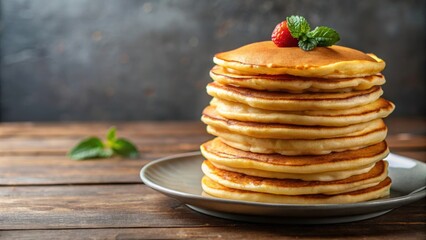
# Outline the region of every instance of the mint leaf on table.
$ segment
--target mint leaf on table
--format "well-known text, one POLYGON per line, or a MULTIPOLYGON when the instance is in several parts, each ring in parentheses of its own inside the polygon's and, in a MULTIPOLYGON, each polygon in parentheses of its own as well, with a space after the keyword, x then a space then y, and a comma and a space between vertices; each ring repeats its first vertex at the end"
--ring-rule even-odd
POLYGON ((116 137, 116 128, 114 127, 112 127, 108 130, 107 135, 107 140, 110 141, 115 141, 116 137))
POLYGON ((117 139, 112 146, 112 148, 114 152, 121 156, 132 158, 138 157, 139 155, 139 153, 136 147, 132 143, 125 139, 121 138, 119 139, 117 139))
POLYGON ((339 34, 334 29, 327 27, 323 26, 317 27, 311 31, 310 26, 306 19, 301 16, 291 16, 286 18, 288 29, 292 37, 299 40, 298 45, 300 48, 306 51, 309 51, 313 49, 318 46, 330 46, 338 42, 340 38, 339 34))
POLYGON ((115 127, 111 127, 108 131, 106 141, 104 142, 100 139, 96 137, 90 137, 83 140, 70 150, 68 154, 69 157, 75 160, 80 160, 102 158, 107 158, 111 157, 115 155, 131 158, 135 158, 139 156, 139 153, 136 147, 129 140, 122 138, 117 139, 115 127))
POLYGON ((70 157, 75 160, 80 160, 94 158, 101 158, 110 157, 114 154, 113 153, 111 149, 106 149, 105 150, 104 145, 100 139, 95 137, 91 137, 83 140, 79 143, 68 153, 69 157, 70 157))

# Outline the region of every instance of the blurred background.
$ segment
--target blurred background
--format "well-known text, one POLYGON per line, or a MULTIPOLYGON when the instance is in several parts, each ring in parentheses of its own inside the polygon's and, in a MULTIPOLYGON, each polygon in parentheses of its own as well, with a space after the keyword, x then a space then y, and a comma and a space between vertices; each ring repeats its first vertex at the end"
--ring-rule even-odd
POLYGON ((150 1, 120 0, 0 0, 0 56, 0 121, 51 121, 144 120, 198 120, 202 110, 211 98, 205 92, 205 86, 210 80, 208 72, 213 65, 212 58, 215 53, 232 49, 251 42, 271 39, 270 35, 275 26, 289 15, 304 15, 313 27, 320 25, 330 26, 339 31, 342 40, 338 44, 374 53, 386 61, 387 66, 384 72, 387 82, 384 87, 385 97, 398 105, 392 116, 426 116, 426 54, 425 17, 426 1, 417 0, 333 0, 325 1, 303 0, 250 1, 236 0, 232 1, 162 0, 150 1))

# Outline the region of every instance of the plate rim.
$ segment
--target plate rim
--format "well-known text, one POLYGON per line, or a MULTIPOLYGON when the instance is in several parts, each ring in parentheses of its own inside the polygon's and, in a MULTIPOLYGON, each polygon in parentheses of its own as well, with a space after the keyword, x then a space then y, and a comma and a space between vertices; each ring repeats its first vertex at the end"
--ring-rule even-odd
MULTIPOLYGON (((169 161, 175 160, 179 158, 193 157, 198 155, 202 157, 200 150, 199 151, 188 152, 175 154, 157 159, 150 162, 143 166, 140 171, 140 177, 143 183, 151 188, 171 197, 175 198, 175 196, 186 199, 189 198, 204 201, 210 201, 228 204, 240 204, 257 207, 279 208, 306 209, 304 210, 329 208, 336 209, 350 208, 363 207, 372 207, 377 205, 392 204, 407 201, 418 198, 418 200, 426 196, 426 189, 419 188, 405 195, 390 198, 378 199, 364 202, 341 204, 286 204, 274 203, 252 202, 229 199, 213 198, 208 198, 204 196, 179 191, 162 186, 153 182, 146 176, 146 172, 154 165, 169 161)), ((390 153, 388 157, 391 155, 403 157, 418 164, 426 166, 426 163, 404 156, 392 153, 390 153)))

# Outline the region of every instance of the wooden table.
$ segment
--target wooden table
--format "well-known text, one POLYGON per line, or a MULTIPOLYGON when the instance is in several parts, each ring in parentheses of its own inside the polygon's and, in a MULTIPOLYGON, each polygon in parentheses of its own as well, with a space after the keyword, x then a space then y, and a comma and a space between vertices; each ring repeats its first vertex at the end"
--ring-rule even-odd
MULTIPOLYGON (((204 215, 191 210, 177 200, 165 196, 144 185, 139 178, 139 171, 143 165, 154 159, 172 154, 197 150, 200 143, 212 138, 205 133, 204 126, 198 122, 134 122, 130 123, 54 123, 50 124, 20 123, 0 123, 0 239, 79 239, 83 238, 106 239, 198 238, 249 239, 265 238, 269 239, 320 238, 341 238, 346 237, 372 239, 426 239, 426 199, 422 200, 395 210, 383 216, 359 222, 343 224, 306 226, 292 225, 252 224, 221 219, 204 215), (137 144, 142 154, 138 160, 112 159, 84 161, 74 161, 67 158, 64 154, 82 138, 91 135, 103 136, 111 125, 117 126, 119 135, 129 138, 137 144)), ((387 121, 390 130, 388 140, 393 152, 421 160, 426 162, 426 119, 391 119, 387 121)))

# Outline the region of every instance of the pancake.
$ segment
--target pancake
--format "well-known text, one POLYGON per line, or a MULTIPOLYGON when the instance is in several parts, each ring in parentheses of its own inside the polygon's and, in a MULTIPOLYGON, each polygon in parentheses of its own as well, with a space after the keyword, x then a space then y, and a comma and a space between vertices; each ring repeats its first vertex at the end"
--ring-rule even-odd
POLYGON ((234 168, 222 165, 209 160, 209 162, 215 166, 216 168, 228 171, 245 174, 246 175, 260 177, 268 178, 285 179, 297 179, 307 181, 332 181, 344 179, 356 175, 363 174, 371 170, 376 164, 371 164, 367 166, 363 166, 359 168, 355 169, 339 171, 331 172, 327 172, 308 174, 287 173, 279 172, 272 172, 254 169, 246 168, 234 168))
POLYGON ((207 160, 205 160, 202 165, 202 170, 205 175, 212 180, 226 187, 249 191, 273 194, 292 195, 319 194, 324 194, 328 195, 354 191, 374 186, 387 178, 387 161, 378 161, 371 170, 365 173, 334 181, 306 181, 294 179, 278 179, 258 177, 246 175, 217 168, 207 160))
POLYGON ((234 133, 240 134, 257 138, 289 139, 317 139, 338 137, 360 131, 368 127, 378 128, 384 124, 382 119, 373 120, 369 122, 340 127, 309 126, 304 126, 285 124, 264 123, 246 122, 234 120, 231 120, 224 118, 218 114, 213 106, 208 106, 203 112, 202 121, 206 124, 218 128, 222 128, 234 133))
POLYGON ((271 110, 286 110, 299 111, 303 110, 346 109, 364 105, 371 103, 377 100, 383 93, 382 89, 378 86, 373 87, 367 90, 349 92, 347 93, 321 93, 299 94, 295 94, 279 92, 262 91, 225 85, 215 82, 207 84, 207 93, 212 96, 217 98, 240 103, 256 108, 271 110))
POLYGON ((204 193, 208 194, 208 196, 212 196, 222 198, 243 201, 258 202, 284 204, 344 204, 361 202, 384 197, 390 194, 391 181, 389 177, 384 180, 375 186, 355 191, 332 195, 317 194, 313 195, 281 195, 262 193, 255 192, 236 189, 226 187, 204 176, 202 179, 202 186, 204 193))
POLYGON ((237 49, 216 54, 213 60, 216 64, 224 67, 246 72, 258 74, 279 75, 285 74, 297 76, 310 77, 333 78, 342 78, 366 76, 377 74, 383 70, 385 66, 384 61, 372 54, 366 54, 357 50, 345 47, 335 45, 328 47, 318 47, 310 51, 304 51, 298 47, 290 47, 282 48, 278 47, 271 41, 265 41, 263 42, 258 42, 246 45, 237 49))
POLYGON ((307 155, 289 156, 278 154, 262 154, 244 151, 231 147, 223 143, 218 137, 201 145, 200 149, 203 156, 211 162, 217 164, 233 168, 244 169, 255 169, 263 171, 299 174, 310 174, 342 171, 361 168, 375 163, 383 159, 389 154, 389 150, 385 141, 356 150, 351 150, 342 152, 332 153, 324 155, 307 155))
POLYGON ((317 155, 328 154, 332 152, 340 152, 342 151, 358 149, 381 142, 385 139, 387 132, 386 126, 384 124, 377 128, 370 126, 362 130, 343 137, 330 138, 324 139, 266 139, 250 137, 230 132, 224 129, 207 126, 207 132, 220 138, 222 142, 233 147, 244 151, 248 151, 258 153, 277 153, 285 155, 317 155))
POLYGON ((309 78, 286 75, 257 75, 240 72, 230 71, 227 69, 217 65, 210 70, 210 75, 213 80, 222 84, 238 86, 258 90, 281 91, 285 91, 298 93, 305 92, 347 92, 353 90, 365 90, 378 85, 382 85, 385 83, 385 79, 382 74, 378 74, 364 77, 328 79, 322 78, 309 78))
POLYGON ((369 104, 353 108, 340 110, 296 111, 276 111, 254 108, 244 104, 214 98, 210 104, 215 107, 218 114, 228 119, 243 121, 265 123, 297 124, 300 125, 313 126, 317 125, 322 126, 344 126, 371 121, 375 119, 384 118, 388 116, 395 108, 394 104, 382 98, 379 99, 369 104))

